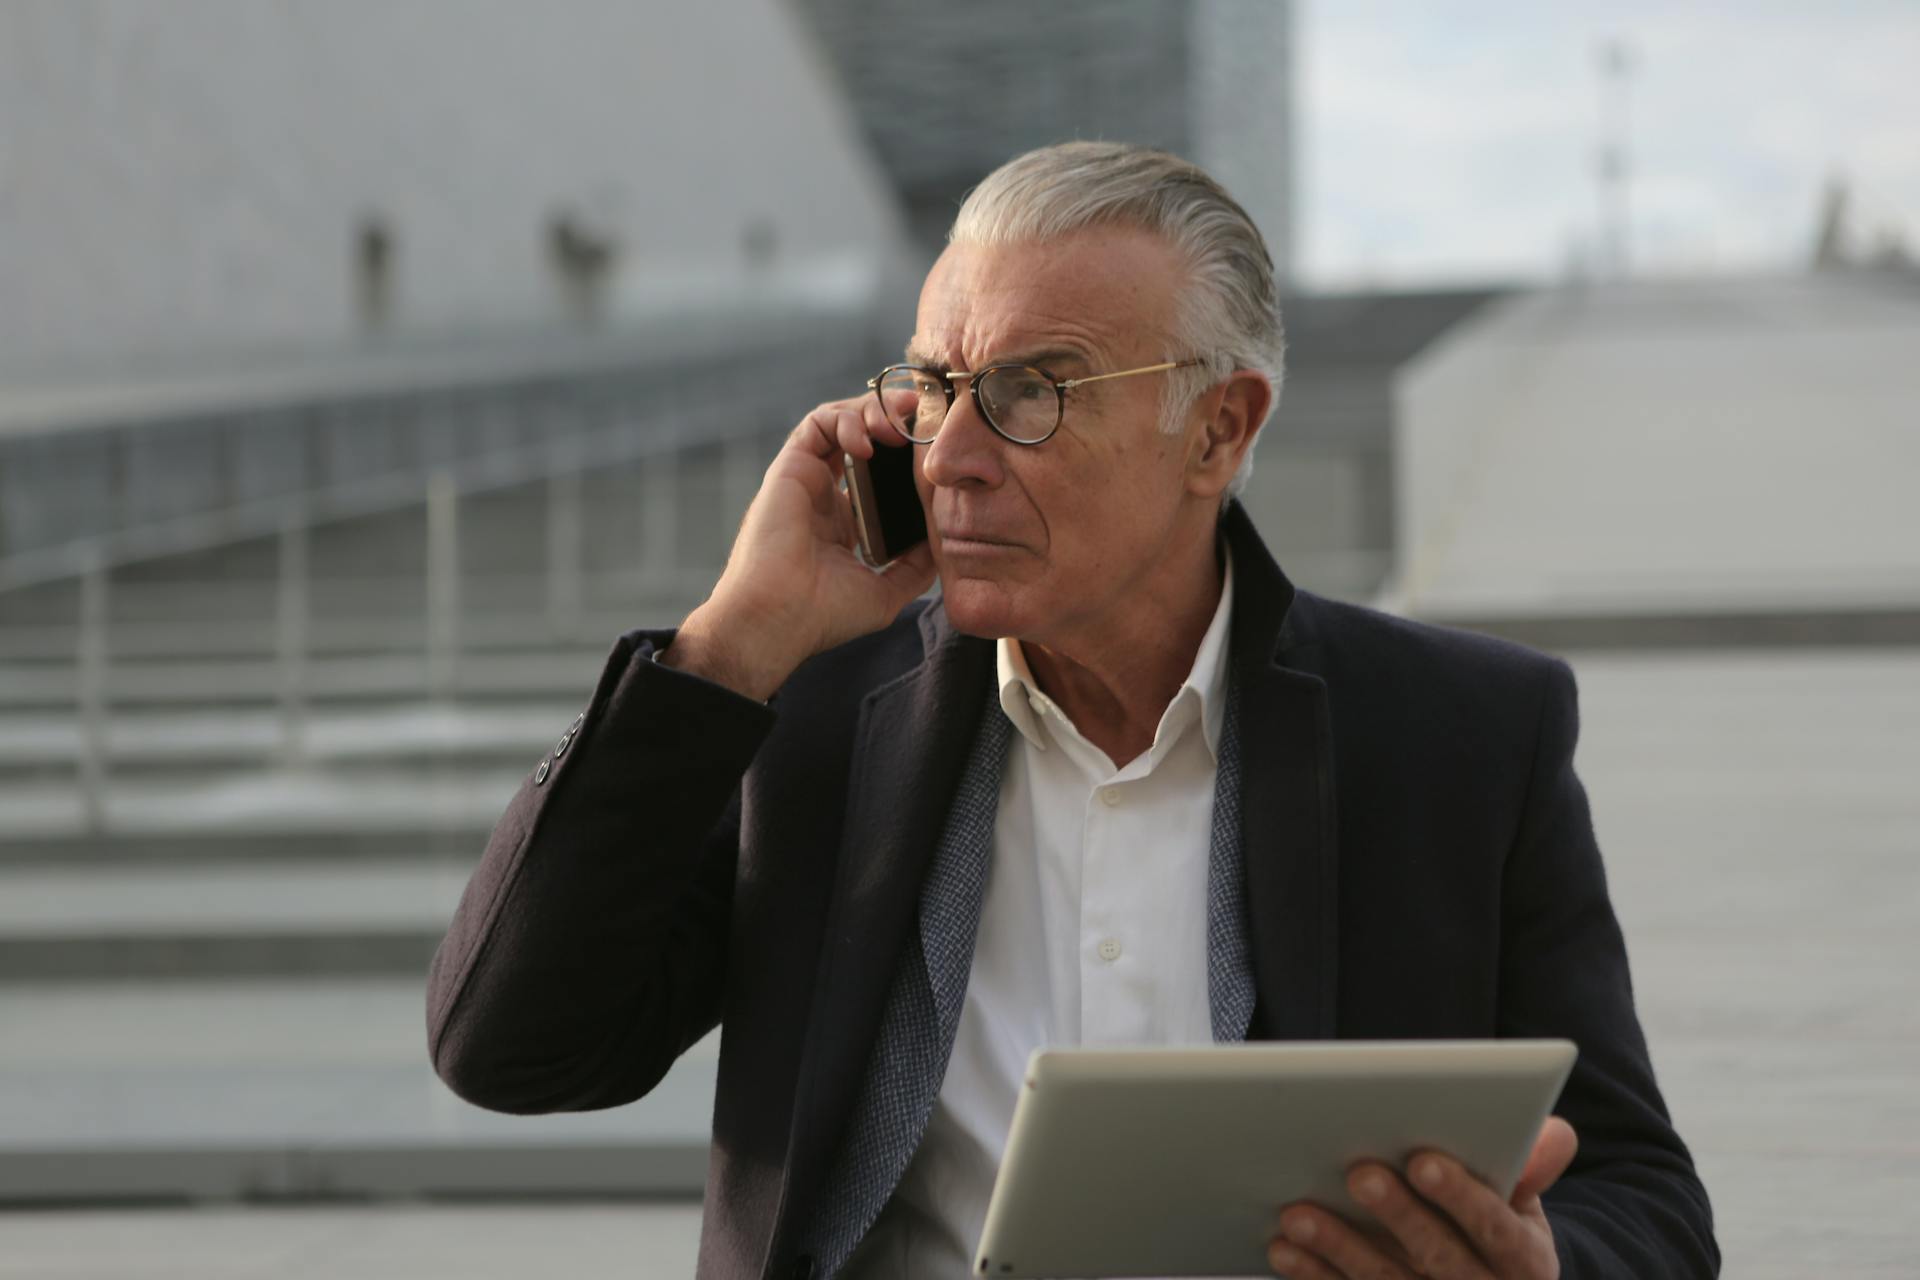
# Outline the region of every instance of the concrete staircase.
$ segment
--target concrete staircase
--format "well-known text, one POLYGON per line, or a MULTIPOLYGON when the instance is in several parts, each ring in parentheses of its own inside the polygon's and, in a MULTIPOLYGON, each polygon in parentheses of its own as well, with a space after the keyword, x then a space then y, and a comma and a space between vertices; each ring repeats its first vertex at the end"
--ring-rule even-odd
POLYGON ((551 528, 547 480, 502 488, 461 503, 457 643, 449 657, 431 652, 422 509, 388 512, 311 529, 297 700, 291 700, 272 538, 139 564, 109 576, 100 722, 88 728, 78 583, 55 582, 0 598, 0 1201, 563 1194, 696 1196, 704 1178, 715 1044, 699 1045, 647 1100, 612 1112, 534 1117, 494 1115, 457 1100, 432 1074, 425 1047, 425 969, 505 800, 584 702, 614 637, 629 626, 674 624, 713 581, 743 504, 738 448, 691 450, 674 460, 676 564, 649 571, 641 539, 648 467, 609 468, 585 480, 578 608, 556 615, 542 570, 551 528))
MULTIPOLYGON (((55 576, 0 592, 0 1200, 565 1193, 697 1195, 704 1175, 715 1046, 698 1045, 650 1098, 606 1113, 536 1117, 491 1115, 455 1099, 430 1071, 424 1042, 425 967, 505 801, 583 704, 615 635, 634 626, 675 624, 711 586, 762 470, 788 426, 757 399, 748 408, 757 433, 554 475, 469 484, 449 519, 418 498, 315 520, 297 536, 270 530, 124 565, 91 581, 55 576), (435 585, 435 560, 458 569, 452 590, 435 585), (302 588, 290 597, 288 565, 303 565, 302 588)), ((1295 581, 1337 595, 1364 598, 1384 575, 1391 541, 1386 376, 1394 362, 1482 299, 1466 295, 1385 308, 1303 303, 1292 312, 1300 365, 1290 379, 1245 500, 1295 581)), ((824 363, 819 385, 788 388, 796 405, 844 393, 852 373, 824 363)))

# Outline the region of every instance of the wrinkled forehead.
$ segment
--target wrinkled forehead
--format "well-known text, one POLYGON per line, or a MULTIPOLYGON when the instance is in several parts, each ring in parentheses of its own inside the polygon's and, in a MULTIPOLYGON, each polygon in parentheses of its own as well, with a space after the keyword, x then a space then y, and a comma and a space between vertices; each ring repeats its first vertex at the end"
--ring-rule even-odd
POLYGON ((1014 358, 1030 349, 1079 353, 1090 366, 1142 355, 1157 360, 1170 339, 1179 289, 1185 274, 1177 252, 1159 236, 1134 228, 1094 228, 1051 240, 1002 245, 950 244, 929 272, 921 292, 915 334, 908 346, 908 357, 951 366, 1014 358))

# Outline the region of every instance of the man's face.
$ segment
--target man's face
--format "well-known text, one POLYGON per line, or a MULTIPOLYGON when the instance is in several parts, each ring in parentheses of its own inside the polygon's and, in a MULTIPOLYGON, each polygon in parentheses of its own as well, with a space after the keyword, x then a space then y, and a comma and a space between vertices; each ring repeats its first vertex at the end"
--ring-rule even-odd
MULTIPOLYGON (((916 446, 919 486, 947 612, 958 630, 980 636, 1018 636, 1042 642, 1100 624, 1165 555, 1183 504, 1197 500, 1185 483, 1192 430, 1176 435, 1160 431, 1165 372, 1072 388, 1058 432, 1039 446, 1018 445, 997 435, 977 413, 965 379, 956 384, 955 406, 931 445, 916 446)), ((1197 353, 1171 351, 1169 331, 1184 273, 1177 251, 1151 232, 1098 227, 1047 243, 997 247, 951 244, 930 271, 921 293, 912 362, 971 371, 1002 362, 1032 363, 1059 380, 1120 371, 1197 353)))

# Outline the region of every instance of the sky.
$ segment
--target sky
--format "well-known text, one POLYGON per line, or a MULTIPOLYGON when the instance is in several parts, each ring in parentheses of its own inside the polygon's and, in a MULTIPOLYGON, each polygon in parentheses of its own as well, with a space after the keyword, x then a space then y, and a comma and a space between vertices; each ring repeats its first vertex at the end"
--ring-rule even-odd
POLYGON ((1320 288, 1559 279, 1581 262, 1592 269, 1599 244, 1595 165, 1602 115, 1598 49, 1613 39, 1630 49, 1628 89, 1628 262, 1634 275, 1721 273, 1799 267, 1811 254, 1823 186, 1835 175, 1846 179, 1861 240, 1897 226, 1912 256, 1920 257, 1920 0, 1714 0, 1297 0, 1297 267, 1303 283, 1320 288))

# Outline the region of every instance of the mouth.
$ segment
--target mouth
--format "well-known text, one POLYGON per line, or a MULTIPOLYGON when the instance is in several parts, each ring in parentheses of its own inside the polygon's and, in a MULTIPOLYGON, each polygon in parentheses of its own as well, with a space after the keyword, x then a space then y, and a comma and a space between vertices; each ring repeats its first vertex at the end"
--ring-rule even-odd
POLYGON ((1017 551, 1023 549, 1019 544, 981 534, 942 530, 940 537, 941 549, 947 553, 980 554, 1017 551))

